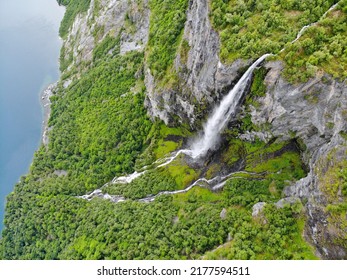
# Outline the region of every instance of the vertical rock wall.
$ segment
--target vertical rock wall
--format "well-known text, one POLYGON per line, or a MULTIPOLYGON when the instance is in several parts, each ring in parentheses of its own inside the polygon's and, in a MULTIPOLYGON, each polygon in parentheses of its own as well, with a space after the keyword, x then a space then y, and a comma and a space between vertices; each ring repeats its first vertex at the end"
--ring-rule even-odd
POLYGON ((343 181, 339 176, 339 171, 346 167, 347 143, 343 136, 347 129, 347 83, 337 81, 322 73, 304 84, 293 85, 286 82, 281 76, 283 66, 281 62, 271 62, 266 65, 269 71, 265 79, 267 90, 266 96, 259 99, 260 105, 257 109, 253 107, 252 118, 253 123, 258 124, 270 123, 269 131, 273 136, 286 139, 295 137, 301 139, 306 147, 303 158, 309 168, 308 176, 298 181, 295 185, 288 187, 285 191, 285 195, 289 197, 300 197, 306 204, 306 212, 308 219, 306 230, 306 235, 317 249, 317 254, 323 258, 334 259, 342 259, 347 257, 346 246, 347 217, 340 217, 327 210, 332 205, 336 205, 344 201, 341 191, 343 181))

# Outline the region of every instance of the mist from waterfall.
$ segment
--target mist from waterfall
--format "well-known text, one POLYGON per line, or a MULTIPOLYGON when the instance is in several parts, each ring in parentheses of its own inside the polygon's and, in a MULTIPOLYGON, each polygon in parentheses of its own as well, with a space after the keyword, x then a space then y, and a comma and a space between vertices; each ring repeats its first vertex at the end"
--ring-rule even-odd
POLYGON ((255 61, 248 69, 233 88, 222 100, 219 106, 214 110, 212 114, 208 119, 204 127, 202 136, 193 143, 191 147, 191 153, 193 158, 197 158, 206 154, 210 150, 214 150, 218 144, 220 138, 220 134, 226 126, 229 121, 231 116, 234 115, 242 97, 245 90, 251 81, 253 72, 255 68, 267 58, 270 54, 265 54, 255 61))

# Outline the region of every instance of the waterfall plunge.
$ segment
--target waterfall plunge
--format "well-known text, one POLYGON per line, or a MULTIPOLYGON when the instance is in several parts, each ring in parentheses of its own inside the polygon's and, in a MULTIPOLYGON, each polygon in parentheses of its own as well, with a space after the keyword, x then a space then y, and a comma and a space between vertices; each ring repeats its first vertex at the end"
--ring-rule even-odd
MULTIPOLYGON (((244 91, 251 80, 254 69, 269 56, 273 54, 265 54, 253 63, 230 92, 224 97, 219 106, 208 119, 205 125, 202 137, 196 140, 186 154, 195 158, 205 155, 209 150, 214 150, 217 146, 220 135, 228 122, 232 114, 234 114, 242 96, 244 91)), ((317 24, 318 21, 303 27, 298 33, 295 39, 290 43, 292 44, 299 40, 303 34, 308 28, 317 24)), ((336 8, 339 3, 337 3, 332 6, 322 15, 320 19, 325 18, 329 12, 336 8)), ((284 47, 280 52, 280 53, 286 49, 284 47)))
MULTIPOLYGON (((255 61, 248 69, 233 88, 222 100, 219 106, 214 110, 212 115, 208 119, 204 127, 202 136, 193 143, 190 149, 179 150, 172 155, 166 158, 162 163, 157 165, 155 168, 163 167, 174 161, 179 155, 184 154, 189 156, 194 159, 204 156, 209 150, 214 150, 218 143, 221 133, 230 119, 231 115, 235 113, 237 107, 248 84, 250 83, 254 69, 267 58, 270 54, 265 54, 255 61)), ((139 173, 135 171, 133 174, 116 178, 113 179, 112 183, 129 183, 138 177, 147 172, 146 168, 145 170, 139 173)))
MULTIPOLYGON (((268 57, 273 54, 265 54, 255 61, 248 69, 230 92, 223 99, 218 107, 213 112, 204 126, 202 137, 198 138, 191 146, 190 150, 182 150, 180 151, 170 158, 170 162, 174 160, 179 154, 183 153, 190 156, 195 159, 205 155, 210 150, 214 150, 216 147, 220 138, 221 133, 227 124, 230 118, 235 112, 244 92, 252 77, 254 69, 268 57)), ((308 28, 317 24, 318 21, 303 27, 298 33, 295 39, 290 43, 292 44, 299 40, 303 34, 308 28)), ((338 3, 337 3, 332 6, 319 18, 322 19, 326 17, 328 13, 337 7, 338 3)), ((280 53, 286 49, 284 47, 280 52, 280 53)))
POLYGON ((204 127, 203 133, 202 137, 196 140, 193 144, 191 148, 191 154, 193 158, 197 158, 206 154, 210 150, 215 149, 220 137, 220 134, 223 130, 227 124, 230 118, 235 112, 238 105, 247 86, 250 82, 254 69, 267 58, 270 54, 265 54, 258 59, 252 64, 233 88, 222 100, 219 106, 214 110, 212 114, 208 119, 204 127))

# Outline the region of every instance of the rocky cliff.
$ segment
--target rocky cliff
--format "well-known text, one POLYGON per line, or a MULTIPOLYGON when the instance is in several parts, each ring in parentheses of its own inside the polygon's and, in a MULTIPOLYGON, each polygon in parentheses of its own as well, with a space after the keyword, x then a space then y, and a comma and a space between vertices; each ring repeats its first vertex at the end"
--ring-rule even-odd
MULTIPOLYGON (((123 54, 133 50, 143 51, 148 41, 149 29, 149 9, 147 0, 141 1, 131 0, 133 1, 105 0, 91 0, 90 6, 87 13, 77 15, 68 35, 64 41, 63 50, 63 59, 69 61, 66 72, 75 67, 82 69, 91 63, 93 59, 93 51, 96 45, 102 42, 107 35, 120 38, 120 53, 123 54)), ((109 54, 118 51, 115 49, 109 49, 109 54)))
MULTIPOLYGON (((172 125, 178 122, 188 122, 192 127, 196 127, 196 121, 201 122, 207 114, 241 75, 245 66, 249 65, 251 61, 237 60, 232 65, 224 65, 220 60, 218 55, 220 50, 218 33, 213 29, 209 20, 209 12, 208 1, 189 1, 189 5, 180 48, 183 48, 181 44, 187 44, 185 52, 178 52, 174 61, 174 70, 178 77, 178 83, 171 87, 165 87, 151 74, 151 70, 147 64, 144 69, 147 98, 145 104, 152 118, 158 117, 166 123, 172 125)), ((150 9, 147 0, 141 1, 109 0, 97 1, 92 0, 88 12, 77 16, 64 43, 64 59, 70 62, 65 72, 71 71, 73 67, 82 70, 93 62, 93 51, 96 45, 103 41, 107 35, 120 38, 120 53, 124 54, 133 50, 142 51, 146 50, 149 34, 150 9)), ((112 49, 109 53, 116 50, 112 49)))
POLYGON ((63 20, 63 45, 60 59, 62 75, 50 97, 50 115, 44 143, 36 153, 29 174, 23 176, 8 198, 4 229, 0 243, 0 257, 7 259, 312 259, 347 259, 347 218, 346 214, 347 180, 347 87, 344 67, 347 63, 347 4, 346 0, 285 1, 181 0, 59 0, 67 6, 67 19, 63 20), (208 134, 202 128, 213 111, 218 112, 224 96, 229 96, 236 111, 222 105, 227 111, 215 120, 222 124, 220 137, 212 138, 214 125, 208 125, 208 134), (195 144, 206 138, 212 142, 202 153, 193 154, 195 144))
MULTIPOLYGON (((309 167, 309 175, 284 191, 285 195, 298 197, 305 200, 307 213, 309 220, 306 230, 306 234, 317 248, 320 256, 324 258, 346 258, 346 216, 337 217, 332 213, 326 210, 329 203, 336 204, 344 200, 341 191, 343 180, 327 178, 329 171, 336 166, 343 168, 346 155, 346 140, 343 136, 347 129, 346 115, 347 109, 347 86, 345 82, 338 81, 325 73, 319 73, 307 82, 295 85, 288 83, 282 74, 283 68, 283 62, 277 61, 265 65, 268 72, 265 78, 266 89, 266 96, 259 99, 260 105, 252 111, 252 122, 257 125, 270 124, 269 130, 265 132, 272 136, 284 139, 297 138, 301 139, 306 147, 303 157, 304 161, 309 167), (333 188, 329 184, 335 184, 334 189, 329 193, 325 190, 333 188)), ((183 39, 188 42, 189 50, 185 59, 179 53, 175 60, 175 68, 179 77, 179 91, 172 89, 163 89, 156 87, 149 70, 147 70, 147 105, 152 116, 157 116, 169 124, 171 116, 179 115, 182 120, 189 120, 190 124, 194 126, 195 121, 204 119, 204 115, 212 109, 227 89, 231 87, 249 61, 237 60, 230 65, 223 65, 219 58, 220 45, 218 33, 213 30, 209 21, 209 9, 207 1, 190 1, 184 32, 183 39), (197 111, 200 107, 208 109, 204 111, 197 111)))
MULTIPOLYGON (((330 209, 344 200, 341 189, 344 182, 341 176, 332 174, 338 169, 345 168, 347 117, 347 86, 344 81, 340 81, 323 72, 319 72, 306 83, 290 84, 283 75, 284 62, 280 61, 274 61, 264 64, 267 71, 265 78, 266 96, 257 98, 259 105, 250 107, 253 125, 267 124, 267 131, 247 132, 248 136, 259 137, 265 141, 271 138, 290 139, 299 139, 305 147, 302 156, 304 162, 308 167, 308 176, 285 189, 284 193, 285 197, 298 197, 304 202, 308 221, 305 231, 306 236, 317 249, 318 255, 324 258, 346 258, 346 216, 334 214, 330 209)), ((209 16, 210 10, 209 0, 189 0, 186 18, 179 45, 171 70, 174 74, 176 82, 172 84, 165 85, 153 75, 151 67, 145 62, 143 73, 145 77, 146 95, 145 105, 152 119, 159 118, 169 125, 173 126, 180 123, 188 123, 193 129, 199 129, 209 113, 239 78, 252 60, 237 59, 231 64, 222 63, 219 55, 221 47, 219 33, 212 27, 209 16)), ((93 64, 93 49, 108 35, 120 39, 120 53, 124 54, 132 50, 148 53, 147 41, 150 36, 150 8, 147 0, 106 0, 96 1, 92 0, 87 14, 78 15, 64 44, 66 57, 72 54, 71 62, 66 71, 70 71, 75 66, 93 64)))
POLYGON ((292 186, 286 188, 284 192, 286 196, 292 196, 305 199, 307 213, 309 220, 306 233, 318 249, 320 255, 324 258, 340 259, 346 257, 345 239, 346 219, 343 215, 339 217, 327 210, 328 205, 338 204, 344 200, 342 192, 344 180, 333 173, 342 171, 337 169, 345 169, 346 145, 345 132, 347 128, 346 118, 347 106, 346 98, 347 90, 346 83, 337 81, 326 74, 321 73, 304 84, 293 85, 287 82, 281 75, 283 64, 279 62, 272 62, 265 65, 269 71, 265 79, 267 89, 266 96, 260 99, 260 106, 252 111, 252 121, 257 124, 271 123, 269 132, 276 137, 286 138, 295 137, 302 140, 306 148, 303 154, 303 159, 309 167, 308 176, 302 179, 292 186))
POLYGON ((148 92, 146 104, 152 117, 158 117, 163 120, 167 124, 172 123, 179 116, 179 122, 188 122, 193 128, 197 121, 201 123, 214 106, 241 75, 241 69, 250 63, 249 61, 237 60, 232 65, 226 65, 222 64, 219 58, 220 45, 218 33, 213 29, 209 20, 209 6, 208 1, 189 1, 189 6, 187 12, 187 19, 184 27, 182 44, 186 44, 186 50, 177 53, 174 63, 174 69, 178 76, 178 85, 174 88, 162 88, 157 85, 151 73, 150 69, 147 68, 146 75, 146 85, 148 92))

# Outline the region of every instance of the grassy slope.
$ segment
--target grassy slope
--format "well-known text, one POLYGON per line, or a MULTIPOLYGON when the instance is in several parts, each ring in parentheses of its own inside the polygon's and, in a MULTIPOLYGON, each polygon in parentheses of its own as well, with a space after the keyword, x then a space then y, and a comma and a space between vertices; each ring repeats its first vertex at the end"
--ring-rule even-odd
POLYGON ((272 0, 263 0, 259 1, 213 0, 211 3, 211 19, 214 26, 220 32, 222 45, 221 52, 221 57, 224 61, 231 62, 237 58, 251 58, 255 59, 265 53, 276 53, 287 43, 295 39, 296 35, 301 28, 309 23, 317 21, 324 12, 336 1, 332 0, 328 1, 322 0, 318 0, 307 2, 295 0, 293 1, 282 0, 278 1, 272 0))

